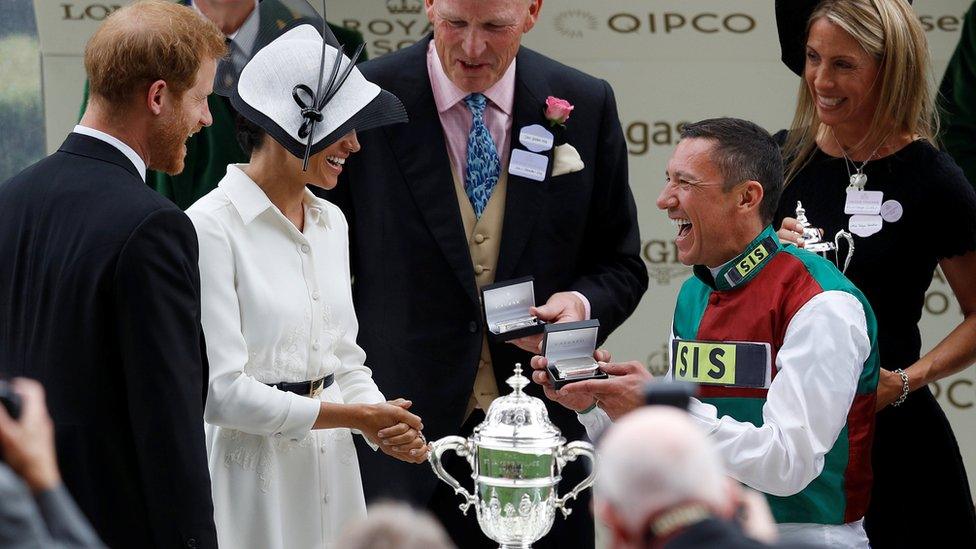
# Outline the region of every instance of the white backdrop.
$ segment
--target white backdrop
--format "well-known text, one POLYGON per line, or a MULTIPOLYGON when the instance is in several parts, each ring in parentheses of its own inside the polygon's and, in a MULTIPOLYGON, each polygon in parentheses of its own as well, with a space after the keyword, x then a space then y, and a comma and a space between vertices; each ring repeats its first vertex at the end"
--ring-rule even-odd
MULTIPOLYGON (((789 125, 799 79, 781 64, 771 0, 546 0, 537 27, 523 39, 525 45, 612 83, 629 146, 631 183, 638 204, 643 242, 643 255, 651 277, 650 287, 636 313, 607 342, 616 359, 642 359, 655 373, 665 369, 666 342, 674 300, 681 282, 691 271, 677 262, 672 228, 654 204, 680 123, 709 117, 727 115, 751 119, 773 132, 789 125)), ((104 17, 127 0, 35 0, 41 48, 48 150, 55 150, 77 119, 84 77, 81 54, 86 40, 104 17)), ((420 0, 328 0, 330 22, 362 31, 371 58, 416 42, 430 30, 420 0)), ((976 492, 976 373, 971 368, 932 387, 953 424, 976 492)), ((971 0, 917 0, 914 6, 926 30, 934 60, 933 85, 937 83, 957 42, 962 18, 971 0)), ((922 323, 923 351, 931 347, 961 319, 961 312, 946 282, 937 274, 928 292, 922 323)))

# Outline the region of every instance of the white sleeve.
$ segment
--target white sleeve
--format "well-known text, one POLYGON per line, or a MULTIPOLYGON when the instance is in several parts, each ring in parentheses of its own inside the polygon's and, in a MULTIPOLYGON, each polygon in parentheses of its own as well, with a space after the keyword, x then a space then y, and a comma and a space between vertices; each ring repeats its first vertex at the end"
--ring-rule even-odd
POLYGON ((232 250, 224 228, 217 219, 202 211, 187 212, 197 232, 200 249, 199 261, 201 281, 202 321, 209 363, 209 383, 204 418, 208 423, 257 435, 280 435, 299 440, 312 428, 320 409, 320 401, 288 392, 280 391, 256 380, 244 371, 249 359, 248 347, 242 332, 239 301, 235 286, 236 269, 232 250))
POLYGON ((606 412, 598 407, 584 414, 577 413, 577 418, 584 427, 588 437, 591 441, 595 441, 598 436, 607 428, 612 424, 612 421, 606 412))
POLYGON ((344 403, 364 403, 371 404, 385 402, 386 398, 379 390, 372 378, 371 370, 365 366, 366 352, 357 344, 358 320, 356 316, 351 293, 351 280, 349 263, 348 226, 337 207, 329 214, 342 219, 343 243, 340 250, 341 260, 341 267, 344 273, 346 290, 341 298, 345 301, 341 309, 349 311, 349 315, 343 318, 345 331, 336 346, 335 352, 340 362, 336 375, 336 380, 342 392, 344 403))
POLYGON ((863 307, 852 294, 839 291, 826 291, 814 297, 796 312, 787 329, 783 344, 776 357, 777 374, 771 383, 763 410, 763 425, 759 427, 724 416, 718 419, 716 407, 693 399, 690 409, 692 416, 708 433, 723 457, 731 477, 755 489, 776 496, 788 496, 798 493, 822 472, 825 454, 831 449, 844 426, 855 395, 858 380, 871 349, 863 307))

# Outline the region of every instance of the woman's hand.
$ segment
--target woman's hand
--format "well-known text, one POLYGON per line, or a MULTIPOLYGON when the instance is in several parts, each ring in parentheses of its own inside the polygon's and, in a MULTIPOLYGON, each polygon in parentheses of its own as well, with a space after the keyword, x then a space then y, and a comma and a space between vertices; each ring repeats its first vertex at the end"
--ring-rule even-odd
POLYGON ((385 453, 400 460, 416 463, 424 462, 427 452, 426 443, 421 433, 423 427, 421 419, 407 410, 412 403, 403 399, 398 399, 387 403, 360 405, 354 425, 369 441, 378 446, 385 453))
MULTIPOLYGON (((378 438, 382 441, 379 445, 382 450, 389 455, 407 462, 420 463, 426 461, 428 450, 426 440, 422 433, 406 423, 401 423, 382 429, 377 433, 378 438)), ((398 398, 387 403, 407 410, 412 406, 412 402, 406 399, 398 398)))
POLYGON ((422 430, 422 422, 420 418, 401 407, 390 403, 379 403, 377 404, 357 404, 355 409, 350 426, 362 432, 373 444, 381 444, 383 439, 379 437, 379 431, 402 423, 418 432, 422 430))
POLYGON ((426 442, 421 433, 423 426, 421 418, 407 411, 413 405, 409 400, 397 399, 389 402, 374 404, 353 404, 322 402, 319 416, 314 425, 313 429, 346 428, 358 430, 369 441, 382 449, 385 453, 402 460, 418 463, 425 460, 427 453, 426 442))
POLYGON ((803 232, 803 228, 795 218, 787 217, 782 220, 781 226, 777 233, 782 244, 793 244, 799 247, 803 247, 803 242, 802 238, 803 232))
POLYGON ((421 463, 426 461, 429 449, 426 440, 421 432, 414 429, 403 423, 379 431, 380 442, 379 447, 384 453, 400 460, 412 463, 421 463))
POLYGON ((903 381, 900 375, 894 372, 881 368, 879 371, 879 377, 877 389, 876 404, 876 411, 880 411, 897 400, 901 395, 903 391, 903 381))

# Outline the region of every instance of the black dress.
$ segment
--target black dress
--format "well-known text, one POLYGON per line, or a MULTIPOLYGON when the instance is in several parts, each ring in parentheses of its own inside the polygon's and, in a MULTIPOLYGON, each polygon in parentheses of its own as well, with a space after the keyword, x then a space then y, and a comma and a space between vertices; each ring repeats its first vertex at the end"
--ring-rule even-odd
MULTIPOLYGON (((976 250, 976 194, 952 158, 923 141, 915 141, 894 154, 868 163, 864 171, 868 178, 866 189, 884 191, 883 201, 896 200, 904 211, 899 220, 883 222, 882 230, 867 237, 854 236, 855 252, 845 275, 862 290, 876 313, 881 367, 890 370, 908 367, 920 358, 921 341, 918 327, 926 291, 939 260, 976 250)), ((913 391, 901 407, 887 407, 877 415, 873 454, 874 488, 864 524, 873 548, 938 546, 976 547, 976 515, 962 458, 946 416, 927 386, 913 391)), ((783 217, 793 217, 799 199, 812 226, 826 230, 824 240, 831 240, 839 230, 848 228, 849 215, 843 213, 849 176, 844 158, 834 158, 817 149, 809 163, 784 190, 773 226, 779 227, 783 217)), ((786 132, 776 135, 782 143, 786 132)))

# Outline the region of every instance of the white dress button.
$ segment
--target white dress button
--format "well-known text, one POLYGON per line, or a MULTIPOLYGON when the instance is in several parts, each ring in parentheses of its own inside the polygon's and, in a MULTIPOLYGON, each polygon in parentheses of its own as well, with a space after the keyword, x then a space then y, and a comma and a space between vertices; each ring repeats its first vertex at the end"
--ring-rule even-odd
POLYGON ((318 290, 314 290, 312 294, 312 299, 317 301, 320 297, 320 294, 318 290))
POLYGON ((303 253, 307 253, 311 250, 310 249, 309 245, 305 244, 302 244, 301 246, 301 250, 303 253))

